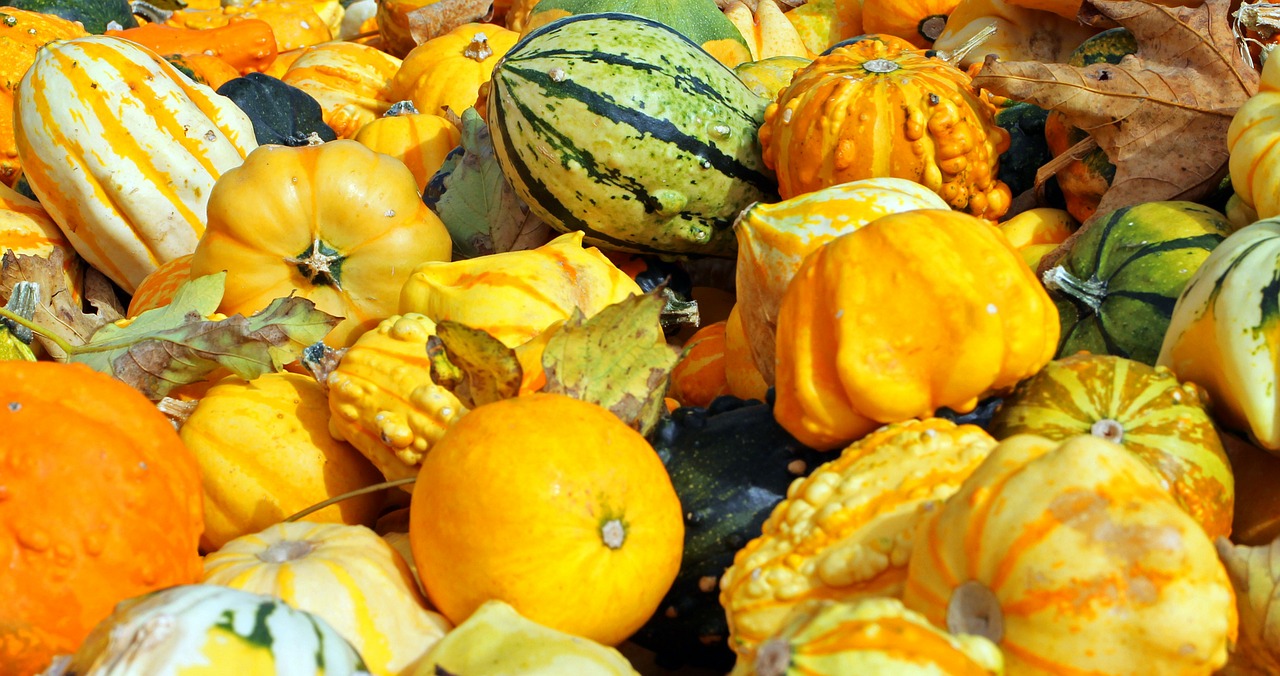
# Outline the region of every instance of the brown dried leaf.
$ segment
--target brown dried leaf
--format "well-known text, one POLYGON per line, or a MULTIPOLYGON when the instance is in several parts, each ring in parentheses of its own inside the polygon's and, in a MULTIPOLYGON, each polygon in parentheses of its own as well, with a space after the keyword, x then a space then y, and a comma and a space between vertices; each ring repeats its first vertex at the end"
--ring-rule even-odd
MULTIPOLYGON (((1097 208, 1097 215, 1142 202, 1203 197, 1216 187, 1227 171, 1226 131, 1237 108, 1258 90, 1258 74, 1241 56, 1229 20, 1230 0, 1208 0, 1200 7, 1168 7, 1143 0, 1084 0, 1079 20, 1093 26, 1118 24, 1132 31, 1139 50, 1116 65, 1101 63, 1082 68, 1061 64, 988 61, 973 83, 998 94, 1061 112, 1070 123, 1088 132, 1116 166, 1115 178, 1097 208)), ((1091 223, 1092 218, 1052 255, 1043 265, 1051 265, 1091 223)))
MULTIPOLYGON (((48 258, 28 255, 18 255, 9 249, 0 260, 0 296, 8 298, 17 283, 24 281, 36 283, 39 288, 39 297, 33 322, 74 346, 85 345, 98 329, 123 317, 123 310, 109 281, 98 272, 91 270, 85 274, 85 299, 95 311, 87 314, 68 286, 63 271, 65 253, 56 248, 48 258)), ((52 342, 36 336, 50 356, 65 361, 66 355, 52 342)))
POLYGON ((493 16, 493 0, 438 0, 407 13, 406 17, 408 21, 410 33, 415 43, 419 45, 467 23, 488 21, 493 16))
MULTIPOLYGON (((436 324, 436 338, 442 343, 450 362, 458 368, 465 376, 453 392, 469 408, 516 396, 522 380, 523 371, 514 351, 485 331, 469 327, 456 321, 443 320, 436 324)), ((435 374, 436 363, 433 357, 433 378, 435 374)))

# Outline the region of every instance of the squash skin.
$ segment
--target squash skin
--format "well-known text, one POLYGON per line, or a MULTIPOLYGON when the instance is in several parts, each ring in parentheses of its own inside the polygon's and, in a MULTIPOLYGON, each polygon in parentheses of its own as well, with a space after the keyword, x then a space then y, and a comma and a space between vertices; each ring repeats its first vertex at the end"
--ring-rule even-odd
MULTIPOLYGON (((421 113, 443 115, 446 107, 460 116, 467 108, 476 107, 481 86, 490 79, 494 66, 514 45, 521 35, 494 24, 471 23, 458 26, 449 32, 419 45, 409 52, 391 80, 389 93, 394 101, 410 100, 421 113)), ((481 105, 477 110, 483 114, 485 106, 481 105)))
POLYGON ((424 113, 412 113, 388 114, 363 126, 353 139, 375 151, 395 157, 403 162, 413 172, 420 194, 427 184, 442 166, 448 154, 461 144, 461 133, 457 126, 441 116, 424 113))
POLYGON ((1001 232, 1019 253, 1031 270, 1037 270, 1041 259, 1066 240, 1079 225, 1066 210, 1042 207, 1027 210, 999 224, 1001 232))
POLYGON ((993 603, 984 616, 1002 615, 1003 636, 994 638, 1004 653, 1008 673, 1029 675, 1075 673, 1204 675, 1223 665, 1238 628, 1233 589, 1211 541, 1190 516, 1180 509, 1145 464, 1118 445, 1086 434, 1058 442, 1028 434, 1005 439, 944 504, 926 514, 918 527, 902 601, 938 626, 963 626, 984 608, 967 606, 957 588, 964 584, 993 603))
POLYGON ((239 165, 257 145, 249 118, 228 100, 187 78, 157 55, 119 38, 92 36, 45 45, 19 86, 15 112, 17 147, 26 178, 43 205, 83 258, 131 294, 142 278, 166 261, 191 252, 205 229, 207 204, 213 185, 223 172, 239 165))
POLYGON ((676 400, 683 406, 707 406, 719 396, 729 394, 729 387, 725 372, 725 346, 726 320, 704 325, 694 333, 684 345, 680 359, 670 373, 667 396, 676 400))
POLYGON ((306 92, 320 104, 324 112, 324 120, 342 140, 353 138, 360 128, 384 114, 397 99, 391 95, 392 78, 401 66, 400 60, 373 47, 352 42, 337 42, 314 46, 297 58, 281 76, 282 81, 306 92))
POLYGON ((121 31, 110 31, 106 34, 133 41, 161 55, 204 55, 218 57, 232 67, 240 74, 259 72, 267 68, 276 57, 278 49, 271 25, 256 19, 236 19, 222 27, 203 29, 180 28, 163 24, 151 24, 121 31))
POLYGON ((273 144, 295 147, 310 145, 316 140, 323 142, 336 140, 337 134, 324 120, 324 113, 319 103, 310 94, 279 79, 260 73, 249 73, 243 76, 229 80, 217 88, 218 94, 228 97, 250 117, 260 145, 273 144))
POLYGON ((892 35, 906 40, 918 49, 928 49, 932 47, 960 0, 863 0, 862 21, 864 32, 892 35))
POLYGON ((1241 105, 1232 118, 1228 131, 1229 171, 1232 186, 1238 199, 1249 211, 1251 222, 1280 215, 1280 196, 1274 188, 1280 175, 1280 153, 1274 152, 1275 139, 1280 132, 1280 119, 1275 114, 1276 106, 1280 104, 1280 60, 1269 59, 1262 69, 1258 92, 1241 105))
POLYGON ((48 258, 58 249, 63 255, 63 271, 67 286, 76 298, 80 298, 85 265, 62 232, 39 203, 0 183, 0 256, 11 250, 16 255, 30 255, 48 258))

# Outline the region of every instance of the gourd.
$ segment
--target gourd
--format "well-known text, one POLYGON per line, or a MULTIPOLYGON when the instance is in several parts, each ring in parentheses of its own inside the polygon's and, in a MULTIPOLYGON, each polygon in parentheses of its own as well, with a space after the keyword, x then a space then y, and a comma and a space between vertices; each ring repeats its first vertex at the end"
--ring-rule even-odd
POLYGON ((17 146, 25 177, 42 204, 81 256, 128 292, 160 264, 192 251, 205 228, 207 202, 214 183, 222 173, 240 164, 257 145, 249 118, 227 99, 190 80, 157 55, 119 38, 91 36, 45 45, 18 86, 15 113, 17 146))
POLYGON ((1156 362, 1170 368, 1179 380, 1195 382, 1208 392, 1213 417, 1225 427, 1248 434, 1251 439, 1273 453, 1280 449, 1280 418, 1277 414, 1276 364, 1280 357, 1275 327, 1280 308, 1273 290, 1273 279, 1280 264, 1280 222, 1268 218, 1232 233, 1212 251, 1192 276, 1178 298, 1156 362))
POLYGON ((1236 636, 1237 616, 1231 584, 1208 536, 1174 501, 1148 466, 1118 445, 1088 434, 1058 442, 1028 434, 1005 439, 945 503, 927 513, 918 528, 907 569, 903 603, 953 633, 978 633, 999 644, 1009 674, 1107 673, 1112 674, 1207 674, 1226 663, 1228 645, 1236 636))
POLYGON ((785 55, 770 57, 753 61, 744 61, 733 68, 734 72, 753 93, 767 100, 774 100, 779 93, 787 87, 797 71, 811 63, 812 59, 806 57, 785 55))
POLYGON ((400 60, 376 48, 353 42, 335 42, 316 46, 303 53, 280 78, 286 83, 302 90, 315 99, 324 111, 324 121, 332 128, 339 138, 350 139, 366 124, 383 115, 397 99, 391 95, 391 81, 401 64, 400 60))
POLYGON ((1276 134, 1280 133, 1280 125, 1273 113, 1276 105, 1280 104, 1280 59, 1267 59, 1262 68, 1258 91, 1236 110, 1228 129, 1229 173, 1234 193, 1244 206, 1252 210, 1250 222, 1280 215, 1280 197, 1273 188, 1280 160, 1280 155, 1271 152, 1276 134))
POLYGON ((1000 156, 997 177, 1008 186, 1013 195, 1020 195, 1035 188, 1035 178, 1039 168, 1050 161, 1053 157, 1045 137, 1045 124, 1050 112, 1030 102, 1020 102, 1009 99, 1001 102, 994 117, 995 123, 1009 133, 1010 140, 1009 147, 1000 156))
POLYGON ((1113 356, 1082 353, 1050 362, 1041 371, 1019 385, 1003 402, 987 429, 999 440, 1018 434, 1035 434, 1059 442, 1080 434, 1090 434, 1120 444, 1154 470, 1177 503, 1200 524, 1211 538, 1230 535, 1234 500, 1234 480, 1230 464, 1208 412, 1202 392, 1192 383, 1181 384, 1167 369, 1113 356))
POLYGON ((78 363, 7 361, 0 382, 0 421, 6 433, 0 460, 4 500, 0 500, 0 555, 6 563, 0 586, 0 665, 7 674, 38 674, 57 653, 73 653, 97 623, 121 600, 164 586, 194 582, 199 574, 198 540, 203 529, 199 467, 166 418, 136 389, 78 363))
POLYGON ((999 155, 1008 148, 1009 134, 992 120, 995 110, 989 99, 973 92, 968 75, 943 60, 881 40, 859 40, 820 56, 802 71, 768 108, 759 133, 765 165, 776 171, 781 198, 786 199, 834 185, 867 178, 894 177, 919 182, 939 194, 950 207, 992 220, 1006 213, 1011 201, 1010 189, 997 178, 999 155), (875 123, 860 124, 861 119, 875 119, 875 123))
POLYGON ((721 580, 721 596, 731 632, 729 645, 743 662, 752 663, 761 644, 781 629, 788 614, 804 600, 826 598, 847 601, 867 597, 900 595, 907 575, 907 560, 912 551, 915 525, 922 505, 949 497, 997 444, 979 427, 932 418, 889 425, 863 438, 788 488, 787 498, 775 507, 759 535, 740 550, 721 580))
POLYGON ((294 608, 277 597, 208 584, 194 584, 171 587, 122 602, 111 616, 101 623, 61 671, 53 672, 61 676, 122 676, 135 673, 156 676, 177 676, 203 670, 225 674, 287 673, 291 669, 330 676, 371 676, 356 649, 320 616, 294 608))
POLYGON ((275 524, 261 531, 238 537, 206 557, 202 582, 278 597, 291 606, 323 618, 359 652, 372 674, 408 674, 429 650, 452 626, 446 619, 428 609, 404 560, 370 528, 354 525, 290 522, 275 524))
POLYGON ((936 193, 917 183, 897 178, 872 178, 832 186, 776 203, 756 202, 741 213, 734 225, 738 246, 735 285, 740 317, 755 365, 767 384, 773 384, 777 314, 782 295, 806 256, 837 236, 848 233, 884 215, 917 209, 946 209, 947 205, 936 193))
POLYGON ((531 339, 555 322, 568 319, 577 310, 588 318, 605 307, 642 292, 637 284, 594 247, 583 248, 583 233, 574 232, 561 235, 537 249, 512 251, 445 263, 425 262, 413 269, 400 294, 400 312, 421 314, 436 322, 448 319, 485 331, 509 347, 515 347, 531 339))
POLYGON ((906 40, 917 48, 926 49, 932 47, 948 23, 948 18, 961 0, 863 0, 862 15, 863 30, 867 33, 889 34, 906 40))
MULTIPOLYGON (((403 58, 418 45, 411 33, 408 15, 412 12, 433 3, 437 0, 377 0, 376 22, 381 40, 381 49, 398 58, 403 58)), ((499 0, 495 5, 506 4, 505 0, 499 0)))
POLYGON ((683 406, 707 406, 716 398, 730 393, 725 371, 725 340, 726 320, 704 325, 688 339, 682 350, 681 358, 672 369, 669 378, 670 384, 666 395, 676 400, 683 406))
MULTIPOLYGON (((11 250, 14 255, 30 255, 48 258, 58 250, 63 257, 62 268, 67 287, 76 298, 80 297, 85 266, 69 242, 41 205, 0 183, 0 257, 11 250)), ((46 290, 45 298, 50 294, 46 290)))
MULTIPOLYGON (((207 390, 178 432, 200 464, 204 494, 205 531, 200 542, 205 551, 216 551, 233 539, 261 531, 288 516, 332 497, 382 481, 382 476, 356 449, 328 435, 328 405, 323 387, 311 377, 293 373, 268 373, 249 381, 234 376, 226 377, 207 390)), ((304 517, 312 521, 372 525, 381 505, 383 496, 373 493, 345 500, 304 517)))
POLYGON ((450 260, 452 246, 449 234, 438 218, 421 202, 412 173, 398 160, 372 151, 353 140, 338 140, 314 147, 262 146, 247 158, 245 163, 219 180, 209 198, 209 227, 196 248, 190 271, 193 278, 224 270, 228 272, 220 312, 250 314, 268 306, 274 299, 291 295, 312 299, 318 309, 346 318, 327 336, 332 345, 343 347, 395 311, 400 291, 417 263, 450 260))
POLYGON ((239 75, 235 69, 224 61, 215 56, 200 54, 185 55, 179 54, 171 54, 164 57, 167 62, 174 66, 184 75, 199 83, 216 90, 228 81, 236 79, 239 75))
POLYGON ((1030 269, 1037 270, 1041 259, 1064 242, 1079 225, 1066 210, 1047 207, 1040 207, 1027 210, 999 224, 1000 230, 1009 242, 1019 253, 1030 269))
POLYGON ((319 5, 308 0, 252 0, 248 2, 229 3, 221 7, 205 9, 187 9, 175 11, 166 23, 171 26, 196 29, 210 29, 224 26, 236 19, 259 19, 271 25, 280 54, 330 41, 333 37, 330 25, 315 11, 319 5))
POLYGON ((426 352, 426 340, 435 333, 435 323, 422 314, 388 316, 374 329, 362 335, 347 351, 334 371, 327 376, 331 434, 350 443, 376 466, 389 481, 417 476, 423 458, 448 427, 468 411, 449 390, 433 382, 430 361, 426 352))
POLYGON ((15 9, 50 15, 74 22, 79 22, 88 33, 103 34, 113 22, 123 28, 132 28, 138 25, 129 2, 125 0, 6 0, 6 5, 15 9))
POLYGON ((1041 276, 1057 308, 1061 324, 1060 357, 1084 350, 1099 354, 1111 354, 1154 365, 1177 298, 1197 269, 1232 230, 1224 215, 1200 204, 1174 201, 1142 203, 1100 216, 1096 225, 1074 242, 1067 254, 1041 276))
POLYGON ((461 143, 461 133, 457 126, 442 116, 417 112, 411 103, 402 102, 392 106, 384 116, 363 126, 353 139, 376 152, 389 155, 402 161, 413 172, 420 194, 443 164, 447 155, 461 143))
POLYGON ((154 52, 164 55, 204 55, 218 57, 242 74, 261 71, 267 68, 276 57, 278 48, 271 25, 259 19, 234 19, 224 26, 205 29, 182 28, 156 23, 125 30, 109 31, 105 34, 134 42, 154 52))
POLYGON ((779 309, 776 354, 777 415, 779 422, 804 443, 818 449, 833 449, 860 437, 884 423, 927 415, 944 406, 963 413, 973 409, 980 399, 1009 389, 1051 360, 1058 344, 1056 311, 1043 286, 994 226, 956 211, 918 210, 885 216, 828 243, 807 257, 785 292, 779 309))
POLYGON ((973 38, 988 26, 994 24, 996 31, 974 49, 960 57, 958 65, 965 67, 983 63, 986 54, 995 54, 1003 61, 1039 61, 1047 63, 1066 63, 1077 46, 1096 33, 1095 29, 1076 22, 1075 15, 1064 17, 1051 12, 1019 6, 1023 4, 1004 0, 960 0, 949 16, 945 26, 932 45, 934 49, 951 53, 973 38))
POLYGON ((757 367, 752 355, 749 341, 743 326, 739 307, 736 303, 725 321, 724 342, 724 362, 726 382, 729 393, 739 398, 764 400, 769 385, 757 367))
POLYGON ((390 83, 389 95, 396 101, 409 100, 422 113, 443 115, 446 107, 459 115, 477 103, 481 86, 489 80, 494 67, 519 39, 519 34, 494 24, 468 23, 459 26, 414 48, 395 72, 390 83))
POLYGON ((188 254, 174 259, 162 265, 143 279, 132 296, 125 317, 135 317, 148 310, 168 305, 179 287, 190 279, 190 265, 193 254, 188 254))
POLYGON ((337 140, 336 132, 324 121, 324 113, 320 105, 310 94, 279 79, 260 73, 250 73, 245 76, 228 81, 217 89, 218 93, 230 99, 249 116, 260 145, 274 144, 296 147, 337 140))
POLYGON ((732 0, 724 9, 724 15, 737 29, 749 49, 749 60, 754 61, 781 56, 810 58, 812 55, 796 28, 787 18, 776 0, 760 0, 751 4, 743 0, 732 0))
POLYGON ((825 51, 832 45, 865 33, 862 15, 862 0, 813 0, 785 12, 785 17, 792 23, 810 53, 819 54, 825 51))

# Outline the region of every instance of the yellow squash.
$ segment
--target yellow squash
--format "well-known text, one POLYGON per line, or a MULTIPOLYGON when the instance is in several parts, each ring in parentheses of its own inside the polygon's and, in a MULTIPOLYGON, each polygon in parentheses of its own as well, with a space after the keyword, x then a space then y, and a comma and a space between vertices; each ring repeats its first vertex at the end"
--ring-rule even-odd
MULTIPOLYGON (((446 107, 458 115, 476 104, 482 84, 488 81, 496 63, 515 44, 520 34, 494 24, 467 23, 415 47, 406 57, 392 79, 390 93, 397 100, 410 100, 419 111, 430 114, 443 115, 446 107)), ((485 106, 477 108, 483 116, 485 106)))
POLYGON ((400 60, 373 47, 353 42, 332 42, 312 47, 292 62, 281 78, 285 82, 305 91, 320 103, 324 120, 340 138, 353 138, 361 127, 383 116, 397 99, 390 92, 391 80, 401 65, 400 60))

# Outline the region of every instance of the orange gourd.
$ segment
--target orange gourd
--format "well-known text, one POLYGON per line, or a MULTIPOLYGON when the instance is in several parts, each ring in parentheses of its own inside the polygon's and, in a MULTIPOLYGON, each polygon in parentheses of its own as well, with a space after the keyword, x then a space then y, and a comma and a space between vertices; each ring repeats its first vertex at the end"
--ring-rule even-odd
POLYGON ((166 60, 177 68, 183 73, 198 83, 206 85, 215 91, 228 81, 236 78, 240 75, 235 68, 216 56, 200 54, 175 54, 165 56, 166 60))
POLYGON ((285 82, 305 91, 320 103, 325 121, 341 139, 353 138, 360 128, 383 115, 398 98, 393 98, 390 92, 390 82, 401 65, 400 60, 370 46, 347 42, 336 42, 312 47, 294 61, 281 78, 285 82))
POLYGON ((730 394, 741 399, 753 399, 764 400, 769 386, 757 366, 751 352, 750 337, 745 333, 740 305, 735 304, 725 323, 723 360, 727 385, 730 394))
POLYGON ((5 361, 0 386, 0 425, 5 431, 0 457, 0 560, 5 561, 0 591, 0 672, 21 676, 33 674, 48 666, 55 653, 71 653, 119 601, 151 590, 198 581, 200 566, 197 545, 203 526, 199 469, 167 419, 138 391, 113 378, 77 364, 5 361))
POLYGON ((16 255, 31 255, 47 258, 57 250, 61 251, 63 256, 63 269, 68 289, 79 298, 85 268, 84 264, 62 232, 39 203, 0 183, 0 256, 10 250, 16 255))
POLYGON ((239 74, 264 71, 277 56, 277 44, 270 24, 258 19, 233 19, 222 27, 205 29, 183 28, 153 23, 125 30, 109 31, 106 34, 132 41, 162 55, 202 55, 218 57, 234 68, 239 74))
POLYGON ((905 39, 917 48, 926 49, 932 46, 947 24, 948 18, 961 0, 863 0, 862 12, 863 30, 867 33, 887 34, 905 39))
POLYGON ((129 303, 126 316, 132 318, 148 310, 168 305, 179 287, 190 279, 190 270, 193 254, 188 254, 174 259, 162 265, 142 280, 129 303))
MULTIPOLYGON (((447 108, 460 115, 468 108, 476 106, 482 84, 488 81, 495 65, 520 37, 518 33, 493 24, 467 23, 415 47, 405 58, 391 83, 390 94, 397 100, 410 100, 420 112, 440 115, 447 108)), ((484 105, 477 108, 483 115, 484 105)))
POLYGON ((203 9, 189 9, 176 11, 166 23, 171 26, 196 29, 209 29, 222 27, 236 19, 259 19, 271 25, 279 53, 330 41, 333 37, 331 28, 316 11, 316 4, 308 0, 253 0, 249 2, 228 2, 223 7, 203 9))
POLYGON ((671 371, 668 395, 684 406, 706 406, 718 396, 729 394, 729 387, 725 371, 725 339, 726 321, 720 321, 704 326, 691 336, 685 345, 680 360, 671 371))
POLYGON ((392 106, 384 116, 365 125, 355 135, 354 140, 377 152, 389 155, 402 161, 413 172, 420 193, 443 164, 447 155, 461 143, 461 133, 458 126, 441 116, 417 112, 413 105, 402 102, 392 106))

